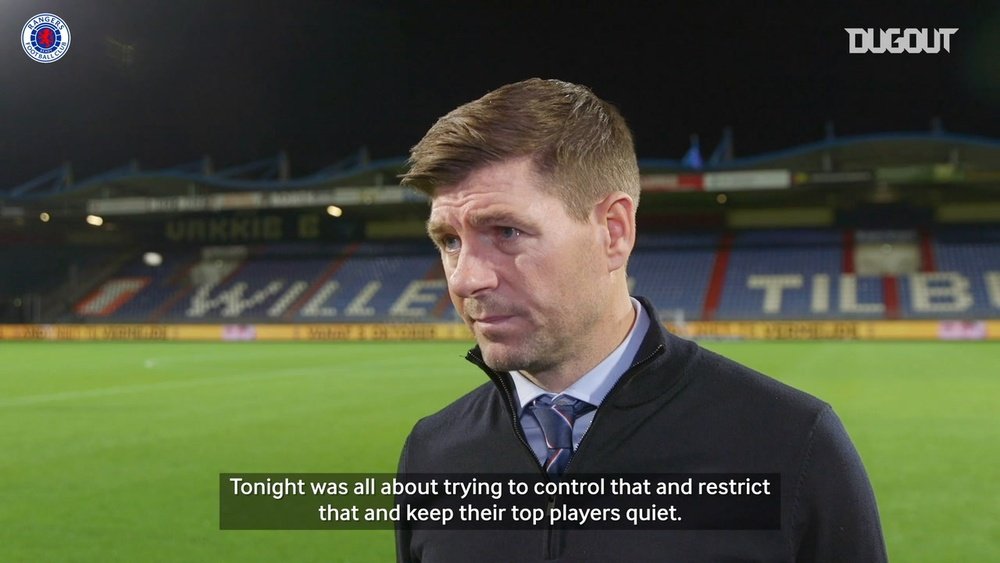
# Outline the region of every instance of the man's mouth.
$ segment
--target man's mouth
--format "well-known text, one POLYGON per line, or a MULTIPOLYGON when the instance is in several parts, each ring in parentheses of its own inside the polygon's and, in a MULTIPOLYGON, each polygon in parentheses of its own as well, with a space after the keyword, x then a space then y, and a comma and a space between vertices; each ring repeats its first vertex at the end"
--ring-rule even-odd
POLYGON ((513 318, 513 315, 488 315, 472 318, 473 322, 478 324, 493 325, 498 324, 513 318))

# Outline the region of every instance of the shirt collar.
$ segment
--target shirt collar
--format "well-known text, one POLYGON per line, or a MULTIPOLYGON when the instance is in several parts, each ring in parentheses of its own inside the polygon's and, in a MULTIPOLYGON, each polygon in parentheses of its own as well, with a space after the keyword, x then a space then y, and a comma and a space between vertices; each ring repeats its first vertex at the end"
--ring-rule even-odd
MULTIPOLYGON (((649 327, 650 320, 644 309, 636 299, 630 298, 637 315, 628 334, 621 344, 596 366, 558 395, 567 395, 594 405, 599 406, 615 384, 630 366, 649 327)), ((537 386, 518 371, 510 371, 516 391, 522 409, 538 396, 551 393, 537 386)))

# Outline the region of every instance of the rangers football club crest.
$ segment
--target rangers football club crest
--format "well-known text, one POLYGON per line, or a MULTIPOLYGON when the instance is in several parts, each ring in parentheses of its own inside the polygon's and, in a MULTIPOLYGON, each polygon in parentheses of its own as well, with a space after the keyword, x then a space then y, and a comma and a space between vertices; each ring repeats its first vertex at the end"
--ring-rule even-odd
POLYGON ((38 63, 51 63, 57 61, 65 55, 71 43, 71 35, 69 27, 63 19, 51 13, 42 13, 34 16, 27 21, 23 27, 21 36, 22 46, 27 55, 38 63))

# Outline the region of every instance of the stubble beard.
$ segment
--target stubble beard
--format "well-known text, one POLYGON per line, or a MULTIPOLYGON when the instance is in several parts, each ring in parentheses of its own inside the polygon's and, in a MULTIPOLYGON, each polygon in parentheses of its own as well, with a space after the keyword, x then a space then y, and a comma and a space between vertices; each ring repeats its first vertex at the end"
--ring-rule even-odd
MULTIPOLYGON (((550 358, 553 351, 561 345, 552 333, 553 327, 540 326, 529 312, 520 308, 503 304, 489 297, 465 300, 464 313, 488 367, 496 371, 509 371, 522 370, 530 373, 547 370, 557 363, 550 358), (506 334, 495 340, 476 330, 471 318, 485 315, 512 315, 528 323, 524 331, 514 334, 506 334)), ((554 327, 559 333, 560 327, 554 327)))
POLYGON ((476 335, 485 363, 494 371, 520 371, 536 376, 559 370, 560 366, 572 360, 573 356, 588 352, 579 347, 587 345, 580 341, 581 334, 591 325, 599 315, 594 310, 584 311, 577 310, 557 318, 555 322, 545 325, 534 325, 533 330, 520 334, 514 339, 502 342, 493 342, 481 335, 476 335))
MULTIPOLYGON (((536 376, 560 371, 562 366, 573 361, 576 357, 589 355, 593 339, 590 334, 593 327, 599 326, 603 310, 601 304, 606 297, 598 291, 580 291, 586 288, 577 287, 578 298, 573 302, 573 308, 560 308, 538 311, 526 306, 513 305, 504 302, 492 295, 466 299, 463 303, 463 316, 472 329, 471 318, 478 318, 484 315, 511 315, 519 318, 527 323, 525 330, 514 335, 504 335, 502 339, 491 340, 473 328, 473 333, 487 366, 496 371, 520 371, 536 376)), ((579 378, 584 373, 574 374, 579 378)))
POLYGON ((530 373, 538 373, 547 371, 558 365, 558 361, 551 357, 553 346, 558 346, 547 333, 537 333, 530 336, 526 334, 520 335, 517 342, 494 342, 482 337, 478 337, 477 341, 483 353, 483 359, 490 368, 496 371, 522 371, 530 373))

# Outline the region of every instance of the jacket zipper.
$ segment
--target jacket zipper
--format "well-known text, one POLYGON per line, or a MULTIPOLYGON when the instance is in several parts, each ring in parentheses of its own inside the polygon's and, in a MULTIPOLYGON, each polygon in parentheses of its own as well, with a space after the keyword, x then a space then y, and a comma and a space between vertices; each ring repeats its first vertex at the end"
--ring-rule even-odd
MULTIPOLYGON (((544 470, 537 463, 537 459, 529 444, 527 442, 519 423, 519 413, 513 401, 513 394, 501 375, 497 374, 490 378, 501 386, 505 398, 512 414, 512 424, 515 435, 531 458, 541 474, 547 476, 544 470)), ((473 362, 481 368, 487 370, 487 373, 497 373, 487 366, 483 360, 471 352, 469 352, 468 357, 472 358, 473 362)))
MULTIPOLYGON (((501 375, 489 368, 482 359, 470 352, 468 356, 479 366, 485 369, 491 377, 502 389, 512 414, 513 428, 518 439, 524 447, 526 452, 530 455, 533 464, 544 477, 548 480, 548 475, 545 471, 537 462, 535 455, 523 434, 519 421, 518 409, 514 405, 513 394, 501 375)), ((554 554, 553 543, 555 530, 550 522, 546 527, 543 544, 543 558, 547 560, 553 558, 554 554)), ((546 515, 550 515, 554 507, 555 499, 554 495, 548 495, 546 503, 546 515)))
MULTIPOLYGON (((519 423, 519 415, 512 399, 513 395, 502 376, 498 374, 491 378, 501 386, 512 414, 513 428, 517 437, 533 461, 538 461, 527 442, 519 423)), ((660 343, 651 353, 642 359, 634 362, 619 378, 602 402, 608 401, 619 388, 621 383, 631 372, 650 361, 662 352, 664 345, 660 343)), ((551 523, 551 518, 546 529, 543 545, 543 557, 547 560, 553 559, 556 555, 554 546, 555 542, 556 529, 551 523)), ((580 450, 594 426, 600 413, 599 408, 592 419, 590 428, 581 440, 580 444, 576 449, 576 453, 580 450)), ((468 356, 481 368, 485 368, 488 373, 497 373, 488 367, 482 359, 470 352, 468 356)), ((556 500, 554 495, 548 495, 546 506, 546 515, 551 514, 556 500)), ((564 475, 568 473, 569 468, 576 457, 575 451, 564 470, 564 475)), ((542 467, 536 464, 542 475, 548 478, 547 474, 542 467)))
MULTIPOLYGON (((612 388, 605 397, 602 404, 610 400, 619 388, 621 384, 631 372, 647 363, 660 354, 664 347, 661 343, 648 355, 641 360, 635 362, 621 375, 612 388)), ((594 415, 590 427, 577 447, 564 470, 564 474, 567 474, 576 457, 576 453, 580 451, 583 445, 587 440, 588 436, 592 434, 592 430, 602 411, 598 408, 594 415)))
MULTIPOLYGON (((612 388, 605 397, 601 404, 606 403, 614 394, 619 388, 623 380, 632 372, 641 366, 646 364, 661 352, 664 347, 661 343, 648 355, 641 360, 635 362, 621 375, 612 388)), ((545 555, 545 559, 553 559, 556 555, 555 551, 556 537, 557 530, 550 523, 547 530, 546 539, 544 547, 545 555)), ((564 469, 563 475, 569 475, 569 470, 582 446, 587 439, 588 435, 591 435, 595 424, 601 412, 599 407, 594 415, 590 427, 564 469)), ((555 502, 555 496, 548 496, 548 515, 553 510, 555 502)))

